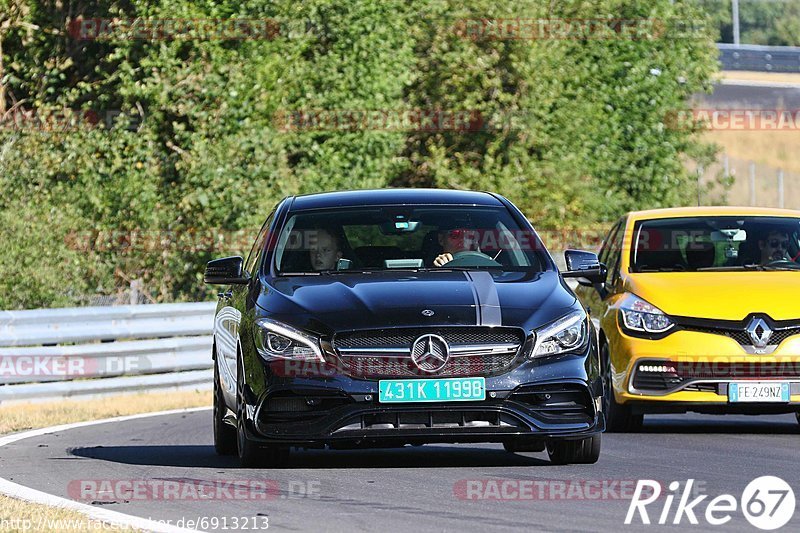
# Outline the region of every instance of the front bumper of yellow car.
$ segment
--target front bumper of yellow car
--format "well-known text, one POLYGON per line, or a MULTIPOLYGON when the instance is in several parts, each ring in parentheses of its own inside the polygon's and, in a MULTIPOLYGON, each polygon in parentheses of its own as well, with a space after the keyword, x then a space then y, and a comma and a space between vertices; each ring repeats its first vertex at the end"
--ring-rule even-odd
POLYGON ((775 413, 800 411, 800 334, 787 335, 774 347, 767 348, 771 353, 746 353, 755 350, 743 346, 733 338, 721 334, 695 331, 679 330, 658 339, 637 338, 627 334, 618 326, 609 340, 614 393, 617 403, 629 405, 634 412, 647 413, 696 411, 722 413, 775 413), (741 384, 772 387, 783 386, 782 397, 767 401, 742 401, 734 395, 743 389, 741 384))

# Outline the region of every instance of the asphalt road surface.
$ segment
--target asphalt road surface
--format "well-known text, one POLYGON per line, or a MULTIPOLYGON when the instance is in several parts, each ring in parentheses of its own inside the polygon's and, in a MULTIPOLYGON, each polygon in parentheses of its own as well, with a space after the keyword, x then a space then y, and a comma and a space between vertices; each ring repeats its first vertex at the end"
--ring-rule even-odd
POLYGON ((710 107, 745 109, 782 109, 795 110, 800 109, 800 87, 771 87, 740 85, 715 85, 713 93, 709 94, 696 95, 695 98, 710 107))
MULTIPOLYGON (((739 500, 749 481, 770 474, 789 481, 800 500, 800 427, 793 416, 649 416, 641 434, 604 434, 602 457, 596 465, 550 466, 545 453, 510 454, 499 445, 435 445, 363 451, 295 451, 284 468, 259 470, 240 469, 236 459, 216 456, 212 447, 211 410, 97 425, 23 440, 0 448, 0 471, 3 477, 36 489, 133 515, 185 525, 187 520, 216 517, 217 530, 237 524, 242 531, 269 524, 271 530, 310 531, 483 531, 487 530, 568 531, 611 531, 623 526, 637 480, 650 479, 663 482, 665 494, 646 508, 653 523, 659 520, 672 480, 681 482, 668 512, 667 524, 671 524, 687 479, 695 479, 691 499, 706 493, 707 497, 693 508, 701 525, 690 526, 684 514, 681 525, 644 526, 637 514, 628 531, 707 530, 704 515, 708 500, 727 493, 739 500)), ((758 531, 737 508, 728 523, 713 529, 723 531, 758 531)), ((800 509, 785 528, 799 530, 800 509)), ((201 529, 214 530, 210 521, 201 529)))

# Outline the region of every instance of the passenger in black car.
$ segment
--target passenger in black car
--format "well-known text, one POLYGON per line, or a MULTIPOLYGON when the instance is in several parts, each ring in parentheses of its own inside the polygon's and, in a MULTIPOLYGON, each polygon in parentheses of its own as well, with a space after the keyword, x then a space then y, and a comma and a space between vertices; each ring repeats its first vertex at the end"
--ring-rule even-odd
POLYGON ((343 255, 339 241, 336 235, 325 229, 319 229, 315 231, 315 238, 310 239, 309 246, 309 253, 311 264, 314 270, 318 271, 335 269, 338 261, 343 255))

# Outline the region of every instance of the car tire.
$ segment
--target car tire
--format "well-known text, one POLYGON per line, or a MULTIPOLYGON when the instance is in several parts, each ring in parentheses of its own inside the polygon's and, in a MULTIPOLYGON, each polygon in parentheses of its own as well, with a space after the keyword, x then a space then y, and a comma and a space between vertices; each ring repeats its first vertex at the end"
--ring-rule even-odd
POLYGON ((213 429, 214 447, 217 454, 223 456, 229 456, 237 453, 237 438, 236 429, 224 421, 224 417, 227 411, 227 409, 220 385, 220 379, 216 359, 214 365, 213 404, 213 429))
POLYGON ((246 420, 244 396, 244 384, 243 379, 244 373, 240 358, 237 375, 237 389, 236 393, 237 405, 236 447, 241 466, 245 468, 254 468, 273 467, 285 465, 289 458, 290 451, 288 447, 282 448, 263 446, 249 438, 246 427, 246 420))
POLYGON ((546 447, 551 463, 558 465, 575 464, 595 464, 599 459, 601 447, 601 433, 591 437, 579 440, 559 441, 549 441, 546 447))
POLYGON ((601 350, 601 362, 603 370, 603 408, 606 424, 606 431, 611 432, 637 432, 642 430, 644 415, 640 414, 633 414, 628 406, 617 403, 614 395, 611 374, 610 355, 608 345, 603 343, 601 350))
POLYGON ((237 447, 240 464, 243 468, 263 468, 285 466, 288 461, 290 454, 289 448, 281 448, 269 447, 260 445, 249 438, 245 429, 244 413, 238 417, 237 426, 237 447))

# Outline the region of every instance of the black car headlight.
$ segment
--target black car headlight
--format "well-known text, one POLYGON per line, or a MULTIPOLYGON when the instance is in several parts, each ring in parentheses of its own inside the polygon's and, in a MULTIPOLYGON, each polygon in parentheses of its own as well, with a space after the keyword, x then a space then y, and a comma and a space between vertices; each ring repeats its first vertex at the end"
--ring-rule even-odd
POLYGON ((658 334, 667 332, 676 324, 662 311, 648 302, 630 293, 626 298, 620 307, 621 320, 624 328, 630 332, 635 332, 649 334, 658 334))
POLYGON ((265 361, 286 360, 311 361, 324 361, 321 352, 319 339, 313 335, 303 332, 288 325, 266 318, 256 320, 255 343, 258 352, 265 361))
POLYGON ((580 351, 586 346, 589 340, 589 327, 586 313, 582 309, 574 311, 535 331, 536 338, 531 357, 543 357, 580 351))

